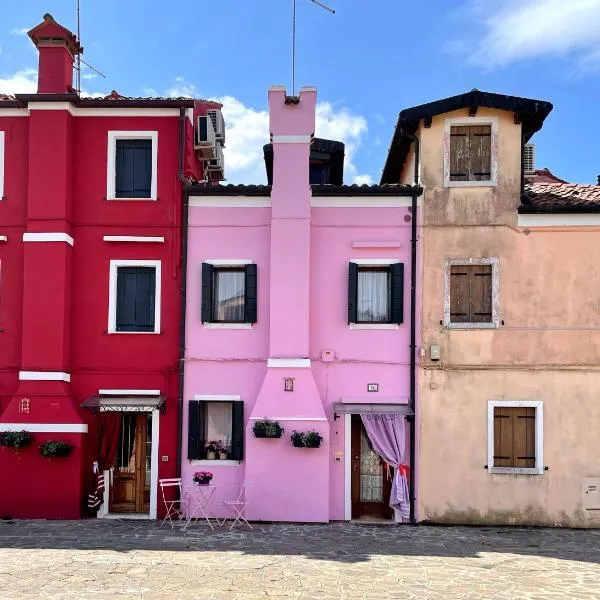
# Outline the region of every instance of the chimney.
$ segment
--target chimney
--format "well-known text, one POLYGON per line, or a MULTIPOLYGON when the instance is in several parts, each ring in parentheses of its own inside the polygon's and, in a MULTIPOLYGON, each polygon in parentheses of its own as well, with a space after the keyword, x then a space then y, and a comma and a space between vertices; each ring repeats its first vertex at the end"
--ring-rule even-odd
POLYGON ((56 22, 52 16, 48 13, 43 16, 43 22, 27 32, 39 52, 38 85, 38 93, 61 94, 74 93, 73 85, 73 71, 74 57, 84 52, 75 35, 70 31, 56 22))

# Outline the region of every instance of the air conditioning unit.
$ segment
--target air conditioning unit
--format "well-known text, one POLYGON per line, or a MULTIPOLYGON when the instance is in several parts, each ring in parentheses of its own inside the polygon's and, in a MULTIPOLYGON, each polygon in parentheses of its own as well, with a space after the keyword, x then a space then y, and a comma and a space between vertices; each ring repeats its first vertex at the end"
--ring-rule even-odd
POLYGON ((207 111, 207 116, 210 117, 215 133, 216 140, 223 146, 225 145, 225 125, 223 117, 221 110, 217 109, 211 109, 207 111))
POLYGON ((220 171, 222 174, 224 171, 224 157, 223 150, 220 144, 217 144, 215 154, 215 158, 209 160, 205 163, 205 167, 208 172, 220 171))
POLYGON ((523 153, 523 160, 524 170, 525 174, 535 174, 535 145, 531 143, 524 144, 523 153))
POLYGON ((198 116, 197 119, 194 144, 197 149, 214 147, 216 144, 216 135, 212 120, 209 116, 198 116))

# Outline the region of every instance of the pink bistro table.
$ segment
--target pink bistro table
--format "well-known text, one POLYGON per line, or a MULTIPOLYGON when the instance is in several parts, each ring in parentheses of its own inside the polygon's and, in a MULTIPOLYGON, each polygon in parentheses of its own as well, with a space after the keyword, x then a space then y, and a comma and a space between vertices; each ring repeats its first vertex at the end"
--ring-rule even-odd
POLYGON ((213 523, 211 522, 211 518, 215 520, 218 524, 220 520, 210 511, 210 502, 216 490, 216 485, 192 485, 184 488, 184 492, 187 522, 184 526, 184 529, 188 527, 193 520, 205 519, 209 526, 214 529, 213 523))

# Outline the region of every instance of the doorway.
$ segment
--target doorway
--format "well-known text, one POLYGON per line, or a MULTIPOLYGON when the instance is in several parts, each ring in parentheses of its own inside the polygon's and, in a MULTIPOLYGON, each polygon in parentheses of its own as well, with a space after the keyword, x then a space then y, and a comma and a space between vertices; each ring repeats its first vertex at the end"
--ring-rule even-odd
POLYGON ((388 477, 386 464, 372 448, 361 419, 360 415, 351 415, 351 519, 367 518, 384 519, 393 519, 393 510, 389 505, 392 480, 388 477))
POLYGON ((121 432, 118 443, 110 488, 109 509, 110 513, 128 513, 149 514, 150 508, 152 460, 153 426, 152 414, 145 412, 123 412, 121 432))

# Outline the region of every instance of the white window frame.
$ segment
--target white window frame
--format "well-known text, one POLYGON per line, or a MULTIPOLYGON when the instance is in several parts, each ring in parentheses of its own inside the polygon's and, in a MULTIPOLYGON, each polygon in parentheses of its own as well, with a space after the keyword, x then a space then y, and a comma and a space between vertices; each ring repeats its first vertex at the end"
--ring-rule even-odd
POLYGON ((498 167, 497 163, 498 151, 498 117, 466 117, 445 118, 443 164, 444 187, 448 188, 457 187, 493 187, 497 185, 497 175, 498 167), (490 180, 478 181, 450 181, 450 150, 451 149, 450 138, 451 127, 456 126, 483 126, 486 125, 491 126, 491 143, 490 180))
POLYGON ((118 131, 108 131, 107 160, 107 200, 126 201, 153 201, 157 200, 158 131, 118 131), (151 190, 150 197, 146 198, 116 198, 116 151, 117 141, 124 139, 137 140, 150 139, 152 143, 152 148, 151 159, 152 163, 151 184, 151 190))
POLYGON ((161 260, 136 260, 116 259, 110 261, 109 276, 108 328, 108 334, 133 335, 155 335, 161 333, 160 327, 161 305, 161 260), (117 273, 119 267, 152 267, 156 269, 155 288, 155 322, 154 331, 150 332, 131 332, 117 331, 116 326, 117 298, 117 273))
POLYGON ((0 130, 0 200, 1 202, 4 198, 5 182, 4 183, 5 165, 5 132, 0 130))
POLYGON ((488 437, 487 460, 487 467, 488 473, 507 474, 537 475, 541 475, 545 472, 543 457, 543 401, 531 401, 521 400, 517 401, 501 400, 488 400, 488 437), (495 467, 493 462, 494 458, 494 410, 496 407, 519 408, 535 408, 536 412, 535 425, 535 448, 536 454, 535 467, 531 468, 503 467, 495 467))
MULTIPOLYGON (((239 466, 242 461, 230 459, 221 460, 195 459, 188 459, 189 464, 193 466, 209 466, 214 467, 216 466, 231 467, 239 466)), ((241 401, 241 396, 237 395, 194 395, 193 400, 195 401, 210 402, 227 402, 232 403, 236 401, 241 401)))
MULTIPOLYGON (((350 262, 356 264, 360 267, 367 267, 371 266, 375 267, 379 266, 384 267, 390 267, 394 264, 401 263, 401 260, 396 258, 383 258, 379 259, 367 258, 356 258, 349 261, 350 262)), ((349 323, 348 328, 352 330, 399 330, 400 325, 396 323, 349 323)))
POLYGON ((444 309, 444 327, 451 329, 493 329, 498 328, 500 324, 499 313, 499 258, 457 258, 455 259, 447 259, 445 266, 445 286, 444 309), (450 289, 450 274, 452 266, 469 266, 472 265, 492 265, 492 321, 479 323, 455 323, 450 321, 450 310, 451 306, 450 289))
MULTIPOLYGON (((255 262, 250 259, 208 259, 203 261, 204 262, 218 268, 229 268, 244 267, 255 262)), ((203 322, 202 325, 203 329, 219 329, 242 330, 251 330, 255 324, 251 323, 214 322, 203 322)))

